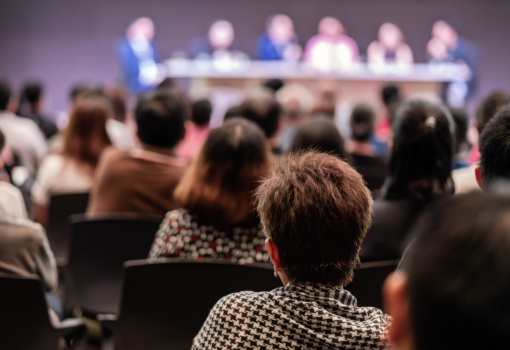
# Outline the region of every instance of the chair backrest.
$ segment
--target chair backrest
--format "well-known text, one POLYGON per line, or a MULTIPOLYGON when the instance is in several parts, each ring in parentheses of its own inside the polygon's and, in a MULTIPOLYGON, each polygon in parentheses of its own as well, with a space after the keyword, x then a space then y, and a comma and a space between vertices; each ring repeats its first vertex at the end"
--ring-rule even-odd
POLYGON ((345 288, 350 291, 357 300, 359 306, 370 306, 382 309, 382 287, 387 276, 391 273, 396 270, 399 260, 390 260, 388 261, 362 263, 360 267, 355 271, 355 275, 352 283, 345 288))
POLYGON ((1 275, 0 280, 0 347, 3 349, 30 350, 34 349, 47 350, 56 350, 58 345, 58 336, 50 323, 48 312, 41 283, 37 278, 27 278, 1 275))
POLYGON ((55 194, 51 195, 49 202, 47 232, 49 243, 56 258, 59 263, 63 263, 67 260, 69 248, 69 217, 72 215, 85 213, 88 204, 89 196, 89 192, 77 193, 55 194))
POLYGON ((122 215, 105 217, 89 218, 83 215, 71 216, 71 243, 68 264, 63 268, 65 281, 65 299, 64 306, 67 311, 74 307, 79 307, 85 311, 96 313, 117 313, 119 308, 122 270, 123 263, 129 260, 144 259, 148 256, 152 242, 163 218, 142 216, 122 215))
POLYGON ((255 291, 268 291, 282 286, 281 281, 274 277, 272 265, 261 264, 255 265, 240 265, 221 260, 208 259, 201 261, 178 259, 160 259, 130 262, 125 265, 120 317, 116 328, 116 342, 123 349, 190 349, 193 338, 197 334, 212 308, 219 299, 231 293, 248 290, 255 291))

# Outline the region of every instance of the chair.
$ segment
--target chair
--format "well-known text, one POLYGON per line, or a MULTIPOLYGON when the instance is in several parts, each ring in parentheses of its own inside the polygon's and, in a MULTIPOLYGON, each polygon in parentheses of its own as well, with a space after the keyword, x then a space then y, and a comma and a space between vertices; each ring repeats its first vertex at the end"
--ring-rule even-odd
POLYGON ((68 257, 69 245, 69 217, 74 214, 81 214, 86 212, 89 198, 89 192, 84 193, 75 193, 57 194, 51 195, 49 202, 47 232, 49 242, 52 250, 59 264, 64 264, 68 257))
POLYGON ((64 309, 68 313, 74 306, 91 313, 117 313, 120 300, 122 266, 125 261, 147 258, 153 241, 162 219, 148 216, 132 215, 120 215, 90 218, 83 215, 76 215, 71 217, 71 238, 70 253, 67 265, 62 267, 64 274, 64 309))
POLYGON ((251 265, 240 265, 221 260, 207 259, 200 261, 181 259, 158 259, 129 262, 125 264, 123 279, 122 297, 120 314, 118 318, 101 315, 100 320, 115 333, 115 349, 142 349, 146 350, 167 349, 190 349, 193 338, 197 334, 212 308, 219 299, 231 293, 248 290, 255 291, 268 291, 282 286, 280 279, 274 277, 272 265, 263 264, 251 265))
POLYGON ((59 338, 78 334, 83 335, 85 331, 84 323, 80 320, 74 319, 65 320, 57 327, 53 326, 50 321, 41 283, 37 278, 28 278, 13 276, 0 276, 0 348, 7 350, 58 350, 59 338))
POLYGON ((350 291, 357 300, 359 306, 370 306, 382 309, 382 287, 387 276, 394 271, 395 271, 399 263, 399 260, 391 260, 387 261, 362 263, 360 267, 355 271, 355 275, 352 283, 345 288, 350 291))

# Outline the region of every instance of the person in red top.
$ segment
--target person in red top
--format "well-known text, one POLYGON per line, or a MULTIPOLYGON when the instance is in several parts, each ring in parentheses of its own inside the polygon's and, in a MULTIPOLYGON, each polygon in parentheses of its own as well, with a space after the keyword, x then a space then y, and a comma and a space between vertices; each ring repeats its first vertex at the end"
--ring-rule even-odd
POLYGON ((202 146, 210 131, 209 126, 210 116, 211 118, 212 107, 209 100, 199 100, 194 103, 192 107, 192 121, 187 130, 184 138, 180 144, 178 150, 178 156, 191 160, 195 158, 202 146))

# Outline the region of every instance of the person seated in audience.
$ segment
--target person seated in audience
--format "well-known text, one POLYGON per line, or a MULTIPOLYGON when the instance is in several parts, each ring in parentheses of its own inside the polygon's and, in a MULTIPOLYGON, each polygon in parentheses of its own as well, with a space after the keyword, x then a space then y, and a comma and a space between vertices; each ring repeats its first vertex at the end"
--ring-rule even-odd
POLYGON ((454 147, 454 123, 449 112, 445 107, 416 99, 403 104, 397 112, 394 128, 393 146, 389 166, 389 183, 383 188, 381 198, 375 201, 373 205, 374 218, 372 224, 361 247, 360 256, 362 262, 397 259, 401 257, 401 245, 407 240, 410 229, 427 205, 445 196, 454 192, 454 186, 451 176, 451 170, 454 147))
POLYGON ((21 118, 12 112, 14 109, 10 86, 8 82, 0 80, 0 128, 3 132, 5 136, 7 144, 18 160, 20 165, 24 167, 34 176, 43 158, 47 152, 47 146, 45 137, 35 122, 26 118, 21 118))
POLYGON ((353 68, 353 64, 359 60, 359 49, 357 43, 350 37, 345 34, 345 29, 339 20, 333 17, 323 17, 319 23, 318 30, 318 34, 310 39, 307 43, 303 57, 303 61, 308 63, 315 68, 325 71, 341 69, 347 70, 353 68))
POLYGON ((114 119, 119 122, 123 123, 127 123, 127 92, 123 88, 119 86, 114 85, 106 88, 104 92, 106 96, 110 101, 112 105, 114 114, 114 119))
POLYGON ((284 286, 268 292, 256 292, 246 291, 227 295, 217 302, 194 341, 193 349, 230 349, 272 348, 276 345, 283 349, 386 349, 387 331, 391 319, 376 308, 357 307, 356 298, 343 288, 353 279, 353 271, 359 263, 358 250, 371 221, 371 201, 370 192, 364 185, 361 176, 345 162, 334 156, 315 152, 287 155, 271 172, 256 190, 257 208, 267 239, 265 243, 274 266, 275 276, 280 278, 284 286))
POLYGON ((286 15, 282 14, 278 14, 270 17, 267 21, 267 31, 259 37, 257 45, 258 59, 265 61, 298 61, 302 52, 302 48, 298 42, 298 37, 294 29, 294 25, 292 19, 286 15))
POLYGON ((188 162, 175 156, 179 142, 184 137, 184 124, 186 117, 186 109, 180 98, 165 92, 157 91, 149 95, 140 97, 135 110, 137 133, 142 148, 129 151, 113 148, 106 149, 100 159, 92 188, 90 201, 87 212, 92 214, 103 213, 141 213, 163 215, 168 211, 178 208, 172 198, 172 193, 186 170, 188 162))
POLYGON ((387 173, 387 164, 385 159, 378 156, 379 152, 371 141, 375 128, 375 121, 376 117, 374 109, 369 104, 357 104, 352 111, 350 120, 351 132, 351 139, 348 145, 351 165, 361 174, 367 183, 367 187, 375 194, 375 191, 380 190, 385 181, 387 173))
POLYGON ((403 34, 399 27, 392 23, 386 22, 381 25, 378 35, 378 41, 374 41, 368 46, 367 53, 367 59, 369 64, 376 65, 382 65, 390 63, 393 63, 401 65, 410 65, 414 63, 413 53, 410 47, 405 43, 403 34))
MULTIPOLYGON (((454 160, 453 169, 458 169, 467 167, 467 157, 471 146, 467 138, 469 127, 469 118, 466 111, 463 109, 448 107, 455 123, 455 153, 454 160)), ((458 192, 458 188, 456 186, 456 193, 458 192)))
POLYGON ((272 156, 266 144, 263 132, 253 123, 241 118, 231 118, 220 127, 211 131, 198 156, 186 172, 174 193, 175 206, 182 208, 167 213, 151 249, 149 257, 221 258, 240 263, 269 262, 269 256, 264 246, 265 237, 260 229, 258 218, 254 212, 252 193, 259 181, 272 164, 272 156))
POLYGON ((49 139, 53 136, 58 133, 58 129, 54 122, 53 122, 46 116, 42 115, 43 89, 42 84, 35 82, 24 85, 20 98, 20 102, 18 107, 20 116, 31 119, 36 123, 47 139, 49 139))
POLYGON ((209 100, 199 100, 192 104, 191 121, 187 126, 185 136, 179 146, 178 153, 179 156, 190 160, 194 159, 200 150, 210 130, 209 127, 209 123, 212 111, 212 106, 209 100))
POLYGON ((344 146, 344 141, 334 123, 329 119, 325 117, 316 117, 300 125, 296 131, 290 147, 290 152, 304 151, 314 149, 320 152, 337 156, 338 158, 346 160, 348 156, 344 146))
MULTIPOLYGON (((469 166, 464 168, 453 170, 452 175, 456 189, 457 194, 468 192, 474 190, 480 190, 475 175, 475 170, 478 165, 480 158, 479 144, 477 143, 471 148, 466 161, 469 166)), ((482 134, 486 124, 496 115, 499 110, 510 104, 510 95, 505 92, 499 91, 495 91, 484 98, 477 107, 476 116, 477 129, 480 135, 482 134)))
POLYGON ((393 135, 392 125, 394 118, 395 113, 398 108, 403 101, 403 99, 400 93, 400 88, 395 85, 387 85, 383 86, 380 92, 381 100, 384 106, 382 115, 377 123, 375 130, 375 134, 378 139, 385 141, 390 141, 393 135))
POLYGON ((281 149, 278 148, 277 141, 277 133, 279 126, 280 117, 282 113, 282 109, 280 105, 272 94, 266 91, 261 91, 251 96, 250 96, 240 105, 239 110, 241 116, 257 124, 264 132, 268 144, 274 154, 281 154, 281 149))
POLYGON ((510 199, 506 196, 476 192, 452 197, 438 205, 421 219, 413 231, 414 243, 408 250, 402 268, 388 277, 383 289, 386 310, 393 317, 388 336, 394 350, 455 350, 510 349, 510 325, 508 321, 510 313, 510 280, 506 278, 508 272, 510 249, 508 234, 510 230, 510 199))
POLYGON ((102 97, 81 97, 75 104, 70 116, 70 121, 64 132, 64 144, 61 152, 49 155, 43 160, 32 189, 32 198, 35 206, 34 217, 35 221, 45 225, 46 223, 49 200, 52 194, 63 193, 87 192, 91 189, 98 162, 103 150, 111 144, 106 129, 107 120, 113 117, 113 111, 108 100, 102 97))

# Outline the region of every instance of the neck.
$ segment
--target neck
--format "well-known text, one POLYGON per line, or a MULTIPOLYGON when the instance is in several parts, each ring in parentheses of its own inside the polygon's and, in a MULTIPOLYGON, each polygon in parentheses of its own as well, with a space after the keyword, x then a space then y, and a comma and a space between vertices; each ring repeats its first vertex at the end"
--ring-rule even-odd
POLYGON ((176 156, 177 152, 177 146, 176 146, 172 148, 167 148, 154 146, 141 143, 141 147, 140 148, 146 151, 168 156, 172 156, 172 157, 176 156))

